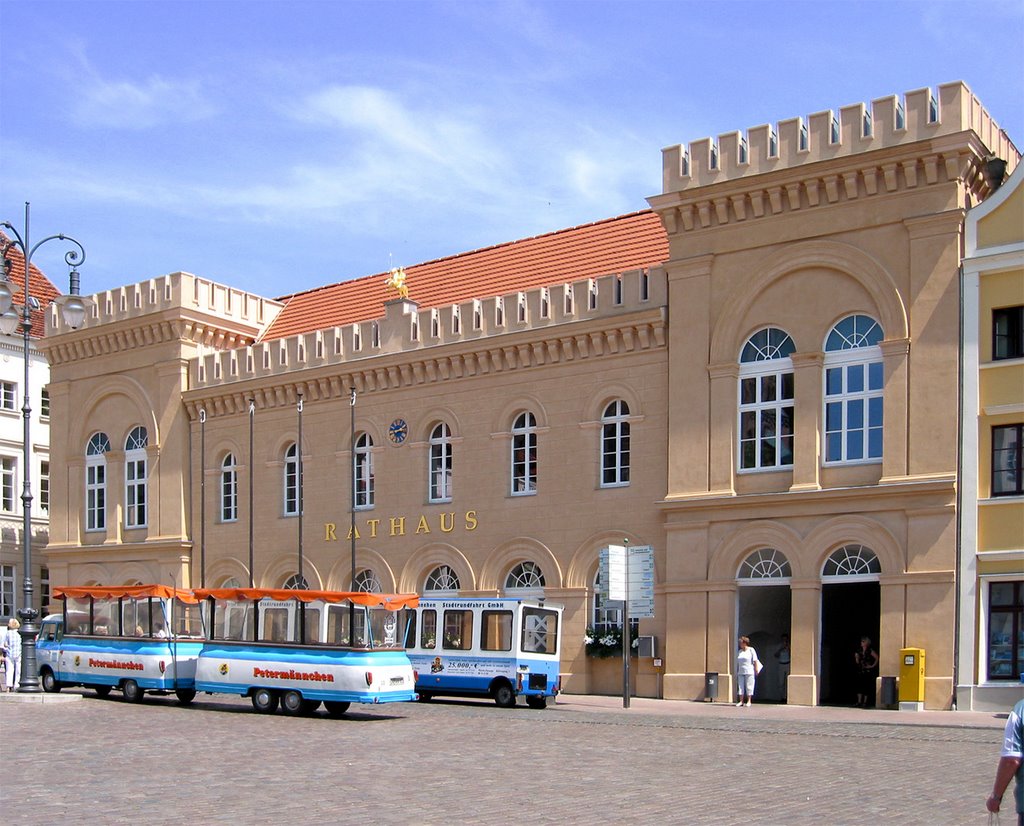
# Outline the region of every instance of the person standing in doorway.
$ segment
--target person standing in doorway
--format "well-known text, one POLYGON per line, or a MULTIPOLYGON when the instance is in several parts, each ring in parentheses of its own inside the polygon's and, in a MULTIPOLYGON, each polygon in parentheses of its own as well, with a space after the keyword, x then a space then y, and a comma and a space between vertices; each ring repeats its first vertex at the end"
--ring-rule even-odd
POLYGON ((1003 796, 1012 779, 1016 777, 1015 800, 1018 826, 1024 826, 1024 699, 1015 705, 1008 718, 1004 731, 1004 741, 994 783, 992 792, 986 802, 986 808, 990 813, 997 814, 1000 810, 1003 796))
POLYGON ((777 662, 777 676, 780 695, 782 703, 787 703, 788 697, 788 677, 790 673, 791 660, 790 639, 788 634, 783 634, 781 638, 781 643, 775 651, 774 656, 777 662))
POLYGON ((750 639, 746 636, 740 636, 739 641, 739 647, 737 655, 737 668, 738 688, 740 700, 736 703, 737 707, 750 707, 754 690, 756 674, 760 672, 762 667, 754 648, 750 646, 750 639))
POLYGON ((20 680, 21 654, 21 636, 19 632, 20 622, 15 618, 10 618, 7 628, 0 637, 0 648, 4 648, 5 682, 4 691, 10 692, 14 690, 20 680))
POLYGON ((857 669, 857 707, 864 708, 874 707, 875 683, 875 674, 878 664, 878 655, 872 647, 871 639, 865 636, 861 638, 860 645, 854 655, 855 662, 857 669))

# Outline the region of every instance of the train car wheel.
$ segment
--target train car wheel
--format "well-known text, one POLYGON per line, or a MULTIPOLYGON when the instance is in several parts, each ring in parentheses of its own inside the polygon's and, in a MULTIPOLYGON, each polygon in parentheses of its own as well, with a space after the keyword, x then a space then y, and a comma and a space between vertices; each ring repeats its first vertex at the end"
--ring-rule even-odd
POLYGON ((44 692, 51 693, 56 693, 60 691, 62 687, 61 683, 56 678, 52 671, 48 667, 41 672, 41 682, 44 692))
POLYGON ((284 691, 284 693, 281 698, 281 703, 284 713, 290 715, 297 715, 303 712, 304 701, 300 692, 294 690, 284 691))
POLYGON ((98 685, 93 687, 97 697, 106 699, 112 691, 112 686, 108 685, 98 685))
POLYGON ((128 680, 125 681, 122 687, 123 696, 126 701, 133 703, 138 703, 142 701, 145 691, 141 688, 135 680, 128 680))
POLYGON ((324 705, 329 716, 334 717, 339 717, 344 715, 350 707, 350 703, 342 701, 325 701, 324 705))
POLYGON ((277 709, 279 702, 279 698, 277 694, 269 689, 265 688, 258 688, 253 693, 251 698, 253 706, 258 712, 267 714, 272 713, 277 709))
POLYGON ((177 689, 175 693, 179 703, 186 705, 190 704, 194 699, 196 695, 196 691, 193 689, 177 689))
POLYGON ((527 705, 532 709, 536 709, 538 710, 546 708, 547 702, 547 698, 543 695, 528 695, 526 698, 527 705))

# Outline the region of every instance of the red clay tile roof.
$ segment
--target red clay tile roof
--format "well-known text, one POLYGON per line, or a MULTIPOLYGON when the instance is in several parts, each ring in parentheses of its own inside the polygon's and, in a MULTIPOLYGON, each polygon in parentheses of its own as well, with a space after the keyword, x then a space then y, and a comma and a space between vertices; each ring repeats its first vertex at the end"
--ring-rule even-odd
MULTIPOLYGON (((411 266, 405 268, 410 299, 424 309, 515 292, 659 265, 668 258, 668 239, 658 218, 650 209, 411 266)), ((383 304, 397 295, 384 285, 385 272, 279 298, 286 305, 262 338, 268 340, 383 317, 383 304)))
MULTIPOLYGON (((54 285, 34 263, 30 267, 29 289, 31 296, 39 300, 40 308, 31 312, 31 327, 30 334, 32 338, 41 338, 45 332, 45 312, 50 303, 61 294, 54 285)), ((7 250, 6 257, 12 263, 9 277, 14 295, 13 302, 23 306, 24 296, 22 292, 24 281, 24 257, 20 248, 12 245, 7 250)), ((11 239, 0 230, 0 253, 7 246, 11 239)), ((21 336, 20 328, 16 335, 21 336)))

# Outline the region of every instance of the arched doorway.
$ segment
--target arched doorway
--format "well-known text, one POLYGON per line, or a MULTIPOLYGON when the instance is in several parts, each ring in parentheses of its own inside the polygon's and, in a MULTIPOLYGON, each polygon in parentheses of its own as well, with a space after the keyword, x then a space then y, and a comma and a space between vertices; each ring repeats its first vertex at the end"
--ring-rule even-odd
POLYGON ((862 636, 869 636, 877 651, 880 611, 879 561, 873 551, 861 545, 853 544, 841 547, 831 554, 824 564, 822 574, 821 641, 819 671, 820 677, 819 702, 824 705, 854 705, 857 674, 854 655, 862 636))
POLYGON ((776 549, 764 548, 750 554, 740 566, 737 577, 738 588, 737 605, 737 635, 748 636, 764 667, 755 684, 754 700, 767 702, 781 702, 786 695, 778 665, 773 655, 781 644, 782 637, 791 633, 791 591, 790 587, 791 567, 786 556, 776 549))

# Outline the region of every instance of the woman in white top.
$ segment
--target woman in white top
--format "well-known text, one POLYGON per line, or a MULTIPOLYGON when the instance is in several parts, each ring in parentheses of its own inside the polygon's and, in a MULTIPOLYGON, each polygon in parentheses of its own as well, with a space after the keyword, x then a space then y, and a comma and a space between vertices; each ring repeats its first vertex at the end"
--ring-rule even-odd
POLYGON ((742 635, 739 639, 739 649, 737 655, 737 667, 738 689, 740 700, 736 703, 737 707, 744 706, 751 706, 752 696, 754 692, 755 678, 761 667, 755 649, 750 646, 749 638, 742 635))
POLYGON ((4 648, 5 682, 5 690, 9 692, 13 691, 15 685, 19 682, 21 661, 21 636, 19 632, 20 622, 15 618, 11 618, 7 627, 0 636, 0 647, 4 648))

